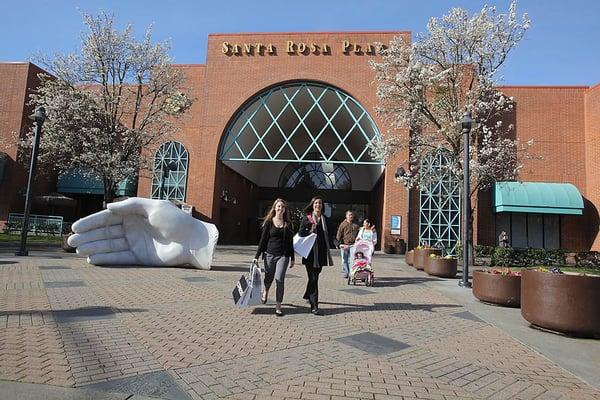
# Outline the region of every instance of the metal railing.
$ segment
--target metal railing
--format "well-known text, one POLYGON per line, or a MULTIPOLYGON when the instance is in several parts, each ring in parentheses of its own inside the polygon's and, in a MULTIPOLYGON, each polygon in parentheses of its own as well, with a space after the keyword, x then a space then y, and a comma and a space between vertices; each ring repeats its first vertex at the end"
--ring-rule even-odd
MULTIPOLYGON (((34 234, 42 234, 59 235, 62 233, 63 223, 63 216, 34 215, 30 215, 28 231, 34 234)), ((19 232, 22 230, 23 220, 23 213, 9 213, 5 228, 6 233, 19 232)))

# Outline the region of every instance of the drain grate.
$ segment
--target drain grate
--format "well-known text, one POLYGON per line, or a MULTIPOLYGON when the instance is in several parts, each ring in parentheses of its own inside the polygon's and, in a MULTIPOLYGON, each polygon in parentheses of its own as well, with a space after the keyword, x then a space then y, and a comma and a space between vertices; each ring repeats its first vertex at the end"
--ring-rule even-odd
POLYGON ((166 371, 158 371, 125 378, 82 386, 82 388, 99 390, 143 396, 150 396, 162 399, 175 400, 191 400, 191 398, 176 382, 166 371))
POLYGON ((411 347, 411 345, 373 333, 368 332, 334 339, 342 343, 356 348, 367 353, 375 355, 384 355, 402 350, 411 347))
POLYGON ((39 266, 38 268, 41 270, 71 270, 71 268, 70 267, 60 266, 39 266))

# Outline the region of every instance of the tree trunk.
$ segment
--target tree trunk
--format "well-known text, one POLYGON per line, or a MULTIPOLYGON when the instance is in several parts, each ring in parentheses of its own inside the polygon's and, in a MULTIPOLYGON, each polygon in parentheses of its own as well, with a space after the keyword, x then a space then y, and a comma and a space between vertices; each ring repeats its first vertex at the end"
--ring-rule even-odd
POLYGON ((471 205, 469 212, 469 228, 467 237, 468 243, 469 258, 468 262, 470 266, 474 266, 475 264, 475 259, 473 239, 474 235, 473 233, 474 213, 474 209, 471 205))
POLYGON ((106 208, 108 204, 113 202, 115 195, 115 183, 109 178, 104 177, 103 181, 104 183, 104 195, 103 208, 107 209, 106 208))

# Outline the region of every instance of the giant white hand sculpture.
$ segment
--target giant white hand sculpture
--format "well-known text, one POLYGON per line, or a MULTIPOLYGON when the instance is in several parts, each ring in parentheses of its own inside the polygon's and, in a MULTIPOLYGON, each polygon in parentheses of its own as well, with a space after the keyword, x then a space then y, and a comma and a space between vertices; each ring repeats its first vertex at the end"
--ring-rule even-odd
POLYGON ((202 269, 210 269, 214 251, 218 238, 218 231, 215 225, 197 220, 166 200, 154 200, 137 197, 114 203, 108 204, 107 209, 88 216, 79 220, 72 225, 72 229, 75 234, 69 237, 68 242, 72 247, 76 247, 77 253, 88 256, 87 260, 89 264, 100 265, 134 264, 150 266, 172 266, 189 264, 202 269))

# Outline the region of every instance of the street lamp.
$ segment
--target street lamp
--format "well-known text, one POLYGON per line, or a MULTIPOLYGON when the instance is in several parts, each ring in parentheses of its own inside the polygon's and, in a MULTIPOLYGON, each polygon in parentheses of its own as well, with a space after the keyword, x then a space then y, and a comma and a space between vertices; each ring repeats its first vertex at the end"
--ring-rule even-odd
POLYGON ((36 108, 35 113, 28 117, 35 122, 34 140, 31 157, 28 179, 26 195, 24 215, 22 225, 20 248, 15 254, 17 256, 28 256, 28 252, 26 249, 26 243, 29 226, 29 219, 31 203, 32 188, 33 180, 37 163, 37 158, 41 133, 42 126, 46 118, 46 112, 45 108, 40 106, 36 108))
POLYGON ((460 287, 469 288, 471 287, 468 274, 469 250, 468 242, 470 226, 470 206, 469 193, 470 189, 469 180, 469 165, 470 159, 469 146, 470 134, 473 124, 473 120, 470 112, 465 112, 460 122, 462 131, 464 148, 463 175, 463 237, 462 239, 463 257, 462 280, 458 282, 460 287))
POLYGON ((166 179, 168 179, 170 172, 178 170, 177 169, 177 164, 173 161, 163 161, 162 168, 162 175, 160 191, 159 196, 160 199, 167 199, 167 195, 164 190, 164 186, 166 179))

